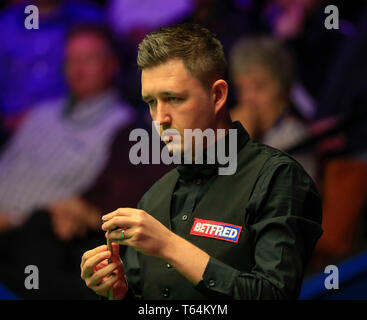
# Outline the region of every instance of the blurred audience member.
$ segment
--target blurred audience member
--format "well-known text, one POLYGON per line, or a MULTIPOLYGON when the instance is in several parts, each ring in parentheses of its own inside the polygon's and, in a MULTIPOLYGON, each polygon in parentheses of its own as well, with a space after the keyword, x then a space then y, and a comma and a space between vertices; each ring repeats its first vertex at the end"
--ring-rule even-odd
POLYGON ((333 67, 333 60, 337 52, 341 42, 351 37, 355 34, 355 24, 358 20, 361 10, 365 4, 364 0, 347 1, 341 0, 325 0, 321 1, 315 0, 270 0, 264 10, 261 19, 263 23, 268 29, 270 34, 284 43, 291 52, 295 60, 295 64, 297 69, 298 79, 297 85, 292 88, 291 97, 293 103, 306 119, 313 120, 319 116, 320 109, 319 100, 323 93, 323 87, 326 81, 330 80, 328 76, 330 67, 333 67), (325 27, 325 19, 330 15, 325 13, 325 8, 329 5, 335 5, 339 9, 338 13, 339 19, 339 28, 330 30, 325 27))
POLYGON ((185 22, 196 23, 206 27, 212 32, 213 32, 223 45, 223 50, 227 56, 228 50, 239 37, 248 34, 252 34, 256 32, 266 31, 258 28, 262 27, 257 22, 264 0, 230 0, 226 1, 218 0, 194 0, 195 4, 195 10, 189 18, 185 20, 185 22))
POLYGON ((103 168, 108 158, 110 147, 117 130, 134 122, 134 110, 120 99, 113 88, 113 80, 118 71, 119 65, 114 49, 112 39, 104 29, 97 27, 80 27, 71 32, 68 39, 66 50, 65 73, 70 90, 70 96, 46 102, 33 110, 2 152, 0 160, 0 209, 1 215, 0 230, 23 222, 32 210, 46 206, 57 200, 63 199, 84 191, 91 185, 103 168))
POLYGON ((32 111, 16 135, 11 139, 0 160, 0 203, 1 207, 0 224, 4 232, 0 233, 0 254, 3 258, 0 265, 0 282, 22 299, 79 299, 96 297, 80 280, 80 257, 84 251, 105 241, 104 233, 100 231, 100 216, 119 207, 135 207, 142 196, 157 179, 171 167, 160 165, 133 165, 129 159, 129 150, 136 142, 128 140, 131 129, 147 126, 142 120, 137 120, 136 112, 125 103, 120 101, 112 88, 113 80, 119 65, 114 51, 115 47, 108 33, 99 27, 86 26, 77 28, 69 33, 66 51, 65 71, 71 93, 70 97, 50 102, 32 111), (39 267, 40 277, 39 290, 25 290, 23 277, 25 265, 32 265, 39 267))
POLYGON ((68 28, 84 22, 95 23, 104 21, 103 13, 97 6, 83 2, 66 0, 36 0, 34 1, 18 1, 13 5, 5 9, 0 15, 0 37, 1 41, 0 52, 0 110, 4 117, 6 129, 11 133, 17 128, 28 111, 42 100, 64 95, 66 91, 66 85, 62 72, 63 50, 65 46, 65 38, 68 28), (29 30, 25 28, 25 20, 27 16, 24 9, 29 4, 36 5, 39 10, 39 29, 29 30))
POLYGON ((281 40, 287 40, 295 38, 299 36, 303 30, 305 22, 307 18, 308 13, 314 9, 314 7, 318 5, 318 0, 271 0, 268 4, 264 12, 267 17, 273 32, 272 32, 275 37, 281 40))
MULTIPOLYGON (((54 233, 60 240, 69 241, 75 238, 84 236, 90 231, 100 231, 101 215, 115 210, 119 207, 135 207, 142 196, 149 188, 153 183, 161 177, 163 173, 167 172, 171 167, 164 165, 133 165, 129 159, 129 151, 136 142, 129 140, 130 131, 136 128, 148 128, 146 124, 141 120, 135 122, 128 128, 120 130, 113 142, 111 149, 111 154, 107 164, 95 183, 83 193, 53 203, 48 206, 47 210, 51 215, 51 220, 54 233)), ((120 249, 122 254, 124 249, 120 249)))
POLYGON ((329 76, 323 88, 323 93, 320 105, 320 114, 324 117, 331 117, 337 115, 343 119, 343 132, 346 141, 344 150, 337 155, 330 156, 325 163, 323 186, 324 207, 323 218, 323 225, 324 233, 317 244, 313 264, 320 269, 329 264, 336 263, 355 253, 360 249, 367 247, 367 237, 360 234, 366 226, 365 220, 367 204, 367 84, 366 80, 367 64, 367 8, 365 7, 360 20, 356 27, 356 32, 354 36, 342 42, 333 63, 328 71, 329 76))
MULTIPOLYGON (((20 298, 29 299, 96 299, 96 295, 80 281, 80 258, 85 251, 105 243, 104 233, 100 230, 101 222, 101 215, 112 211, 119 207, 135 207, 142 196, 164 173, 169 171, 173 167, 162 165, 133 165, 129 159, 129 150, 137 142, 129 141, 130 130, 144 127, 144 123, 134 122, 129 127, 120 130, 113 142, 109 159, 105 167, 94 184, 82 194, 76 194, 71 198, 53 204, 49 207, 33 212, 27 222, 20 226, 0 235, 0 254, 2 258, 0 265, 0 283, 4 285, 20 298), (36 265, 39 269, 41 276, 38 290, 25 290, 24 285, 24 269, 26 265, 36 265)), ((126 247, 122 246, 119 251, 122 257, 126 247)))
MULTIPOLYGON (((238 103, 231 111, 232 120, 240 120, 248 131, 251 137, 276 148, 284 150, 296 144, 309 135, 308 129, 296 115, 291 112, 289 97, 290 90, 293 82, 293 71, 292 58, 282 45, 272 38, 266 37, 253 37, 239 40, 231 50, 230 61, 231 76, 237 89, 238 103)), ((298 154, 294 157, 299 161, 314 180, 316 179, 316 163, 311 154, 298 154)))
POLYGON ((168 25, 182 20, 188 16, 195 9, 194 0, 175 0, 173 4, 171 0, 142 0, 138 1, 134 0, 110 0, 107 10, 109 21, 113 29, 117 33, 132 40, 136 44, 138 44, 146 34, 160 27, 168 25))

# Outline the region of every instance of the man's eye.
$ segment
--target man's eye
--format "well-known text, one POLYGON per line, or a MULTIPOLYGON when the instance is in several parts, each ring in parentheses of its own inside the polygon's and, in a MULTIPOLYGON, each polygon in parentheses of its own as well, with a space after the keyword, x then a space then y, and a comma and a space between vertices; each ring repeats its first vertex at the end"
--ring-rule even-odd
POLYGON ((182 101, 182 98, 176 97, 168 97, 167 100, 171 102, 177 102, 182 101))
POLYGON ((156 104, 156 100, 151 100, 146 103, 150 106, 148 107, 154 107, 156 104))

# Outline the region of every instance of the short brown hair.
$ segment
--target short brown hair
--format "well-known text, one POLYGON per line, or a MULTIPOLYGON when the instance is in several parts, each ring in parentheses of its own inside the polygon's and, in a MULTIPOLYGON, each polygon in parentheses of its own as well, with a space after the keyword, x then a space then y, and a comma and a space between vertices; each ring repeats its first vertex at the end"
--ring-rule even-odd
POLYGON ((275 39, 268 36, 252 36, 239 39, 232 48, 230 52, 230 72, 233 79, 237 74, 245 73, 254 65, 260 65, 265 67, 273 76, 279 84, 283 93, 288 97, 294 78, 294 64, 292 56, 282 44, 275 39))
POLYGON ((172 59, 182 59, 184 65, 193 76, 199 79, 205 89, 209 89, 213 82, 224 77, 227 67, 227 63, 223 52, 223 48, 221 44, 209 30, 198 25, 186 23, 168 27, 164 27, 147 35, 139 45, 137 61, 139 72, 146 68, 157 66, 172 59))
POLYGON ((96 23, 81 23, 69 29, 67 33, 67 40, 70 41, 74 37, 76 37, 82 34, 91 34, 103 40, 108 48, 111 52, 113 54, 117 57, 119 56, 120 48, 119 44, 113 33, 110 28, 104 25, 96 23))

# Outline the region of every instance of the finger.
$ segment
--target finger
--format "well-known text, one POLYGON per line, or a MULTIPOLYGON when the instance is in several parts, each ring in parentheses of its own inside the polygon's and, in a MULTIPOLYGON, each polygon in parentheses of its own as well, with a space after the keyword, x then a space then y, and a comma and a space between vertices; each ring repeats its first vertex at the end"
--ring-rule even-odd
POLYGON ((94 271, 97 271, 103 268, 109 264, 108 261, 109 260, 103 260, 103 261, 96 265, 94 269, 94 271))
POLYGON ((104 215, 101 217, 102 221, 103 222, 104 222, 110 219, 116 215, 118 215, 119 209, 117 209, 109 213, 104 215))
POLYGON ((102 245, 87 251, 83 254, 82 259, 81 266, 85 264, 85 261, 89 259, 91 257, 100 252, 108 250, 107 245, 102 245))
POLYGON ((103 295, 107 296, 109 289, 111 289, 115 284, 116 283, 121 280, 119 276, 115 274, 111 276, 107 279, 107 280, 95 287, 95 292, 99 295, 103 295))
POLYGON ((97 254, 91 257, 87 260, 86 261, 82 269, 82 275, 81 275, 83 279, 89 278, 93 273, 93 271, 94 267, 104 260, 109 258, 111 255, 112 254, 108 251, 104 251, 104 252, 97 253, 97 254))
POLYGON ((125 229, 129 227, 133 222, 131 218, 130 217, 122 216, 116 216, 107 221, 102 225, 102 230, 106 231, 108 230, 112 230, 117 228, 121 228, 125 229))
POLYGON ((125 241, 133 236, 133 232, 132 228, 126 229, 125 229, 120 228, 113 231, 112 231, 106 233, 106 239, 107 237, 110 241, 114 241, 118 243, 120 242, 118 241, 125 241))
POLYGON ((103 268, 100 269, 94 273, 91 277, 87 279, 87 286, 91 288, 93 288, 101 283, 102 279, 111 274, 118 266, 118 264, 116 263, 111 263, 109 264, 103 268))
POLYGON ((136 212, 134 211, 139 211, 139 209, 133 208, 120 208, 116 210, 103 216, 102 215, 102 220, 105 221, 109 220, 115 216, 121 215, 119 216, 129 215, 132 213, 136 212))

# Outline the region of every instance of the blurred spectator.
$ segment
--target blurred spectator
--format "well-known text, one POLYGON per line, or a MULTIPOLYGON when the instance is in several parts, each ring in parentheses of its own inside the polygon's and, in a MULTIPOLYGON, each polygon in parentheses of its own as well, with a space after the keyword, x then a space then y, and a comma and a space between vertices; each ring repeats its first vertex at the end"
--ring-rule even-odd
MULTIPOLYGON (((47 207, 47 211, 51 214, 51 221, 53 230, 55 234, 60 240, 69 241, 76 237, 85 236, 89 230, 100 231, 100 217, 104 214, 115 210, 119 207, 135 207, 142 196, 156 180, 173 167, 164 165, 133 165, 129 159, 129 151, 136 142, 129 140, 130 131, 136 128, 145 128, 150 130, 144 122, 141 120, 131 124, 129 128, 120 130, 113 142, 111 149, 111 154, 107 164, 97 180, 89 189, 80 194, 75 194, 73 197, 52 203, 47 207)), ((119 250, 123 254, 123 248, 119 250)))
MULTIPOLYGON (((25 299, 96 299, 96 295, 80 281, 80 260, 83 253, 87 250, 105 243, 104 233, 100 229, 101 215, 121 207, 135 207, 142 196, 164 173, 170 170, 173 166, 157 165, 133 165, 129 159, 129 150, 137 142, 129 141, 129 131, 136 127, 145 127, 141 121, 132 123, 128 128, 120 130, 113 142, 109 159, 105 167, 94 184, 86 191, 62 202, 56 203, 47 208, 33 212, 25 224, 6 233, 0 234, 0 283, 4 285, 19 297, 25 299), (39 290, 25 290, 24 285, 24 268, 28 265, 35 265, 39 268, 40 276, 39 290)), ((122 257, 126 247, 122 246, 119 251, 122 257)))
POLYGON ((21 1, 5 9, 0 15, 0 37, 1 41, 0 52, 0 110, 4 117, 6 129, 11 132, 16 129, 27 112, 36 104, 43 100, 66 94, 66 84, 62 74, 62 66, 66 32, 71 27, 84 22, 102 22, 104 18, 100 9, 96 6, 84 2, 65 0, 36 0, 34 1, 21 1), (24 12, 25 6, 30 4, 35 5, 39 8, 39 29, 29 30, 25 28, 24 21, 27 16, 24 12))
POLYGON ((321 268, 327 264, 335 263, 355 253, 360 248, 367 247, 367 237, 360 232, 362 228, 366 228, 365 220, 367 204, 367 95, 366 73, 367 69, 367 9, 365 8, 359 22, 356 26, 356 32, 354 36, 342 42, 335 58, 328 72, 328 77, 323 88, 323 94, 320 100, 320 115, 331 118, 336 115, 342 118, 344 123, 343 132, 346 142, 343 152, 328 158, 325 162, 325 171, 323 185, 324 208, 323 219, 324 234, 320 239, 316 248, 313 263, 316 267, 321 268))
POLYGON ((347 1, 339 0, 329 1, 331 0, 270 0, 264 10, 261 19, 264 24, 272 35, 283 42, 294 56, 297 73, 299 78, 296 86, 292 89, 291 96, 292 102, 297 109, 306 119, 311 120, 319 116, 320 112, 319 100, 323 93, 323 87, 328 78, 329 68, 334 66, 333 60, 341 43, 350 37, 355 33, 355 23, 358 19, 365 2, 364 0, 347 1), (325 19, 329 15, 325 13, 325 8, 329 5, 336 5, 339 10, 339 29, 334 29, 330 30, 325 28, 325 19))
MULTIPOLYGON (((21 298, 32 299, 72 299, 95 298, 94 294, 80 281, 80 258, 83 252, 105 242, 104 234, 100 229, 101 215, 120 207, 136 207, 138 201, 154 182, 171 167, 160 165, 133 165, 129 159, 129 150, 136 142, 128 140, 132 128, 146 126, 141 119, 138 123, 135 112, 127 105, 119 101, 110 85, 118 67, 117 59, 103 29, 87 26, 78 28, 70 33, 67 45, 65 71, 72 94, 72 100, 54 100, 54 106, 42 107, 33 111, 10 143, 0 162, 0 189, 0 203, 20 211, 9 219, 5 219, 6 215, 0 215, 0 222, 7 231, 0 234, 0 255, 4 258, 0 265, 0 282, 21 298), (36 265, 42 273, 39 290, 25 290, 24 279, 18 275, 24 274, 24 265, 36 265), (29 217, 17 227, 10 229, 10 223, 19 217, 24 218, 25 210, 29 217)), ((120 254, 125 253, 122 247, 120 254)))
POLYGON ((52 202, 84 191, 96 178, 107 161, 110 147, 117 130, 130 124, 134 119, 134 110, 128 105, 120 100, 113 88, 113 81, 119 66, 113 45, 107 32, 98 27, 80 27, 70 33, 66 49, 65 73, 70 90, 70 96, 46 102, 33 110, 2 152, 0 160, 0 209, 1 215, 0 229, 9 228, 11 224, 20 224, 32 210, 46 206, 52 202))
MULTIPOLYGON (((293 69, 292 58, 282 45, 272 38, 266 37, 253 37, 239 40, 232 49, 230 56, 230 68, 232 78, 237 89, 238 103, 231 111, 232 120, 240 120, 248 131, 251 137, 276 148, 284 150, 296 144, 309 135, 308 129, 296 115, 291 112, 289 97, 290 90, 293 82, 293 69)), ((298 154, 294 157, 299 161, 314 180, 316 179, 316 162, 311 154, 298 154)))
POLYGON ((195 0, 195 10, 189 18, 184 21, 187 22, 196 23, 206 27, 215 34, 217 38, 221 41, 225 53, 227 56, 228 50, 239 37, 248 34, 264 31, 258 23, 258 18, 265 1, 263 0, 230 0, 226 1, 216 0, 195 0))
POLYGON ((273 35, 280 40, 284 41, 290 39, 296 38, 300 35, 303 30, 305 22, 307 18, 308 13, 314 9, 314 7, 318 5, 319 0, 274 0, 270 1, 264 12, 267 17, 272 30, 273 35))
POLYGON ((135 44, 139 43, 146 34, 156 29, 182 20, 188 16, 194 10, 194 0, 176 0, 173 2, 170 0, 142 0, 138 1, 132 0, 110 0, 107 10, 110 23, 113 29, 120 35, 130 38, 135 44))

